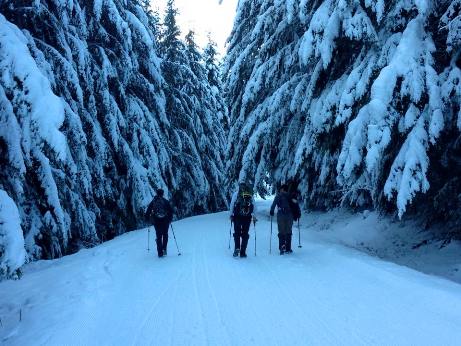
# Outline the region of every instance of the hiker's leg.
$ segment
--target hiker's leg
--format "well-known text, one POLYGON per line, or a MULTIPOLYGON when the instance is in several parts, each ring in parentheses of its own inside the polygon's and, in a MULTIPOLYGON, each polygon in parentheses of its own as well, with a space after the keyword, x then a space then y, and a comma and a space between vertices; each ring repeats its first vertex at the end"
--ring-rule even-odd
POLYGON ((163 226, 162 237, 162 249, 165 253, 166 249, 167 251, 168 237, 169 224, 166 220, 163 226))
POLYGON ((286 251, 291 252, 292 248, 291 250, 292 234, 287 234, 286 237, 286 251))
POLYGON ((279 233, 278 235, 279 241, 279 251, 283 251, 282 250, 284 243, 284 238, 283 234, 279 233))
POLYGON ((242 224, 240 219, 239 218, 235 218, 234 223, 234 235, 233 233, 234 239, 234 245, 235 245, 234 249, 240 249, 240 240, 242 228, 242 224))
POLYGON ((154 226, 156 234, 156 242, 158 255, 159 257, 163 256, 162 241, 162 229, 161 225, 157 222, 153 224, 155 225, 154 226))
POLYGON ((246 252, 247 245, 248 243, 249 235, 249 231, 251 224, 251 218, 252 217, 248 218, 242 222, 241 236, 242 238, 241 251, 244 255, 246 252))
POLYGON ((291 215, 287 218, 286 231, 286 249, 291 252, 292 231, 293 222, 293 218, 291 215))

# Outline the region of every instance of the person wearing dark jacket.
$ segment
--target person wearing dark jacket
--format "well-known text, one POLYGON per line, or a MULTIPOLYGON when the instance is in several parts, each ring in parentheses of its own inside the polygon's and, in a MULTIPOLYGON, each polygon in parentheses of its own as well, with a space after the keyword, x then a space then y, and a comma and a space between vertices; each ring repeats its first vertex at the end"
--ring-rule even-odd
POLYGON ((153 223, 156 233, 156 241, 157 247, 158 257, 162 257, 167 255, 168 232, 169 226, 173 218, 173 210, 168 200, 164 198, 164 191, 161 189, 157 189, 157 195, 153 199, 149 205, 146 212, 146 216, 149 221, 153 223))
POLYGON ((253 194, 247 191, 249 184, 247 183, 240 183, 238 191, 233 194, 230 206, 230 219, 234 226, 234 242, 235 244, 233 256, 235 257, 239 256, 243 258, 247 257, 246 253, 249 237, 249 231, 252 219, 255 224, 257 220, 255 216, 256 211, 255 202, 253 194))
POLYGON ((277 219, 279 243, 280 254, 291 253, 293 252, 291 246, 293 221, 299 219, 300 215, 300 208, 296 196, 288 193, 288 185, 282 185, 272 204, 269 215, 274 216, 275 207, 278 207, 277 212, 277 219))

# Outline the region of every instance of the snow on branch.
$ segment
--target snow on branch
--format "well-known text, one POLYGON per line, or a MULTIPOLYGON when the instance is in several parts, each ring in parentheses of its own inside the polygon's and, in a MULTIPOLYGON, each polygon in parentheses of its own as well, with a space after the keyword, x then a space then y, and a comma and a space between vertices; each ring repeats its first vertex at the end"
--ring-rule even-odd
MULTIPOLYGON (((0 70, 3 71, 0 81, 5 90, 19 107, 24 114, 19 116, 30 116, 30 136, 35 134, 50 146, 61 160, 65 160, 67 150, 67 146, 65 137, 59 130, 64 120, 64 107, 61 99, 54 94, 48 80, 41 72, 31 55, 27 46, 27 39, 17 27, 7 21, 4 16, 0 14, 0 70)), ((25 138, 26 142, 31 139, 25 138)))
POLYGON ((383 0, 259 1, 244 0, 239 3, 237 19, 230 39, 231 44, 224 67, 226 78, 225 90, 229 104, 231 124, 229 135, 227 172, 230 182, 254 174, 256 187, 295 177, 299 178, 304 196, 312 205, 321 206, 347 201, 354 205, 387 205, 386 197, 395 202, 400 216, 417 194, 428 192, 430 151, 446 142, 442 134, 454 126, 461 129, 461 74, 458 66, 460 53, 458 26, 461 4, 459 0, 444 4, 423 0, 387 2, 383 0), (262 136, 260 131, 262 124, 267 124, 262 136), (441 51, 446 38, 447 52, 441 51), (409 157, 417 154, 416 162, 409 157), (341 191, 334 194, 328 191, 341 191))
POLYGON ((14 202, 5 191, 0 189, 0 280, 3 278, 14 277, 25 262, 26 256, 24 245, 24 241, 23 232, 21 228, 21 222, 18 209, 14 202))
POLYGON ((425 193, 429 188, 429 183, 426 176, 429 165, 429 160, 427 155, 428 143, 428 135, 426 130, 427 124, 427 112, 423 112, 420 116, 407 138, 399 152, 393 164, 388 178, 384 187, 384 191, 388 199, 392 199, 395 191, 397 194, 397 205, 399 218, 406 210, 407 203, 411 203, 417 192, 421 192, 425 193))

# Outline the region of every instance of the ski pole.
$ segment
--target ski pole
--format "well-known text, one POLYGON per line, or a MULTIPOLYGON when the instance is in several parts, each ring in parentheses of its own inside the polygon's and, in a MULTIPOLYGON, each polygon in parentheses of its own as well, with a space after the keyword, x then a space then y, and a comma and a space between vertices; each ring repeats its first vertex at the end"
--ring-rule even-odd
POLYGON ((272 215, 270 218, 271 227, 270 238, 270 248, 269 252, 271 255, 271 251, 272 235, 272 215))
POLYGON ((255 257, 257 254, 257 242, 256 227, 256 221, 254 218, 253 222, 254 226, 254 230, 255 244, 255 257))
POLYGON ((148 227, 148 243, 147 241, 148 245, 147 250, 149 253, 150 249, 150 227, 148 227))
POLYGON ((231 237, 232 223, 233 225, 232 219, 230 223, 229 236, 229 242, 228 249, 232 248, 230 247, 231 245, 231 237))
POLYGON ((300 229, 300 222, 298 218, 298 239, 299 243, 298 248, 302 248, 301 242, 300 229))
POLYGON ((172 224, 170 224, 170 225, 172 232, 175 242, 177 248, 178 256, 182 255, 181 254, 179 250, 179 249, 176 238, 172 224))

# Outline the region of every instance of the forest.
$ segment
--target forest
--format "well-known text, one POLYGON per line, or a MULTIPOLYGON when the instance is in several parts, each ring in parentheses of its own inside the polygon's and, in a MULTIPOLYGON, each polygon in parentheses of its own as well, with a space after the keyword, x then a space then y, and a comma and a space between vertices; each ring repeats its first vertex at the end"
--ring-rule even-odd
POLYGON ((272 193, 266 189, 276 182, 293 180, 298 183, 306 208, 327 210, 339 206, 360 210, 366 208, 374 208, 398 217, 418 216, 427 226, 443 224, 444 237, 460 236, 461 187, 459 178, 461 159, 460 69, 461 1, 378 0, 268 1, 242 1, 239 6, 223 69, 223 79, 231 124, 227 149, 226 170, 232 179, 252 179, 261 195, 272 193))
POLYGON ((280 182, 291 182, 299 191, 305 210, 330 210, 341 206, 356 211, 372 208, 398 219, 415 218, 426 228, 434 228, 434 236, 453 240, 461 236, 461 115, 460 111, 461 81, 461 1, 398 0, 240 0, 225 56, 221 60, 211 37, 206 47, 197 46, 193 32, 182 35, 175 19, 178 13, 173 0, 169 0, 166 13, 156 13, 148 0, 0 0, 0 277, 16 275, 24 261, 57 258, 107 241, 125 232, 145 227, 144 213, 157 188, 163 188, 175 207, 175 218, 226 210, 230 195, 239 181, 251 182, 260 197, 272 195, 280 182))

